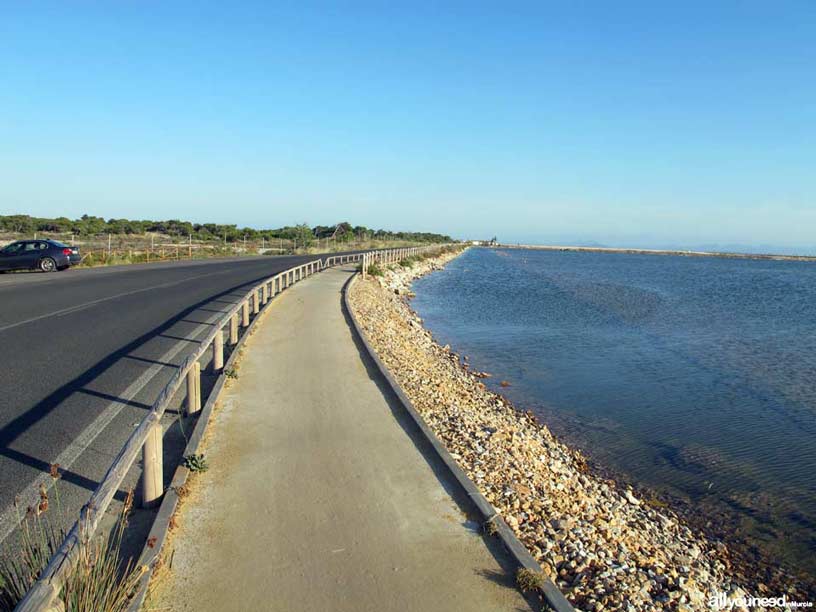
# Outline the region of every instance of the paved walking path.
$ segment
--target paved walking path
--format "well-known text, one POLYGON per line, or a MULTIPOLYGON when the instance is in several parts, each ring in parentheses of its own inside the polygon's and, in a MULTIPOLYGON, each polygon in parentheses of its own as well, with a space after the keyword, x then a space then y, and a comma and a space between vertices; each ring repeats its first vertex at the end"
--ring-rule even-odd
POLYGON ((360 355, 341 307, 341 290, 351 271, 334 268, 301 282, 278 297, 247 346, 236 381, 225 393, 210 431, 206 456, 211 469, 196 476, 192 494, 184 503, 172 541, 172 569, 160 582, 146 609, 205 611, 244 610, 314 611, 423 611, 530 610, 471 522, 464 516, 448 492, 456 489, 448 482, 440 481, 420 448, 425 448, 406 419, 379 388, 360 355))

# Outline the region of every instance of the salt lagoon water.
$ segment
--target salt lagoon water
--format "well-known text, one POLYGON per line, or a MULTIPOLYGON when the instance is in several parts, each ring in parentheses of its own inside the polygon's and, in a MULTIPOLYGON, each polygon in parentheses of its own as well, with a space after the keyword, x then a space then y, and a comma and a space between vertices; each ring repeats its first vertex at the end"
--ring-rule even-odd
POLYGON ((417 280, 412 305, 439 342, 469 356, 473 368, 493 374, 486 382, 522 407, 534 410, 555 432, 586 451, 592 459, 637 482, 685 499, 705 517, 723 512, 741 533, 787 563, 816 575, 816 325, 816 263, 629 254, 473 248, 449 264, 445 270, 417 280), (502 379, 512 386, 499 388, 502 379))

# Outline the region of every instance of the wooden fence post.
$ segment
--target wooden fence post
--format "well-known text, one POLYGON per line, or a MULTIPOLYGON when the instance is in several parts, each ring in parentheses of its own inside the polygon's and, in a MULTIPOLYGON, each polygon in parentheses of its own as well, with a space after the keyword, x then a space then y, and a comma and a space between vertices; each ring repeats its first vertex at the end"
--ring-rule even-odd
POLYGON ((230 322, 230 337, 229 341, 232 346, 236 345, 238 342, 238 317, 237 313, 231 317, 230 322))
POLYGON ((249 298, 242 303, 242 327, 248 327, 250 320, 249 298))
POLYGON ((187 414, 192 415, 197 414, 201 408, 200 385, 200 365, 198 361, 195 361, 187 373, 187 414))
POLYGON ((151 508, 157 504, 163 493, 163 469, 162 426, 158 421, 150 429, 145 440, 143 447, 142 504, 143 508, 151 508))
POLYGON ((216 373, 220 372, 223 368, 224 359, 223 361, 224 353, 223 348, 224 344, 223 335, 223 330, 219 328, 216 333, 212 345, 213 349, 212 368, 213 372, 216 373))
POLYGON ((252 310, 254 315, 258 315, 260 308, 259 291, 257 288, 253 290, 252 297, 252 310))

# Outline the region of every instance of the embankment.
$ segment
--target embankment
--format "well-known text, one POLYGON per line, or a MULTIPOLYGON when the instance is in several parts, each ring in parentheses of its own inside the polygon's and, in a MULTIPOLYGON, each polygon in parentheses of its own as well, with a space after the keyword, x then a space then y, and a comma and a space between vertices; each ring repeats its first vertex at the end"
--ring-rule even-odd
POLYGON ((448 347, 439 346, 404 300, 413 279, 443 266, 457 255, 448 253, 437 259, 421 261, 410 268, 394 266, 381 276, 355 284, 349 295, 351 307, 375 350, 432 430, 549 575, 576 607, 585 610, 708 610, 710 598, 722 593, 729 597, 787 595, 789 600, 805 598, 791 578, 775 568, 760 575, 757 568, 744 566, 729 547, 692 528, 669 508, 661 507, 608 479, 591 472, 584 457, 557 440, 531 413, 516 409, 505 398, 487 389, 480 379, 485 374, 473 371, 448 347))

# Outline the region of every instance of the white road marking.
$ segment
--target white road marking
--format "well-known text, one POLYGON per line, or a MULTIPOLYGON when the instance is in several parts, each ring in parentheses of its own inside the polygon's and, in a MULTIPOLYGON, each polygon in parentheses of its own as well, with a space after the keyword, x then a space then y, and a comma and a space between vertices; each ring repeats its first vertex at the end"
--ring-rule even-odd
POLYGON ((56 316, 63 316, 101 303, 144 292, 156 289, 164 288, 173 286, 197 279, 232 272, 232 270, 227 270, 216 272, 189 277, 184 279, 143 288, 122 293, 91 301, 27 319, 0 327, 0 332, 38 321, 44 319, 56 316))
MULTIPOLYGON (((166 365, 153 364, 134 381, 121 393, 120 400, 110 402, 99 414, 51 463, 58 463, 61 468, 68 469, 77 459, 94 441, 122 410, 127 402, 131 401, 166 365)), ((48 473, 43 473, 30 483, 16 496, 20 499, 23 510, 36 501, 41 485, 45 485, 47 491, 53 485, 54 481, 48 473)), ((19 524, 18 514, 13 502, 0 513, 0 543, 2 543, 19 524)), ((213 314, 185 338, 189 340, 194 340, 205 334, 219 317, 223 316, 223 312, 213 314)), ((162 362, 168 362, 189 345, 185 342, 179 342, 157 359, 162 362)))

